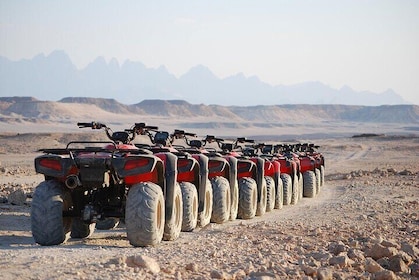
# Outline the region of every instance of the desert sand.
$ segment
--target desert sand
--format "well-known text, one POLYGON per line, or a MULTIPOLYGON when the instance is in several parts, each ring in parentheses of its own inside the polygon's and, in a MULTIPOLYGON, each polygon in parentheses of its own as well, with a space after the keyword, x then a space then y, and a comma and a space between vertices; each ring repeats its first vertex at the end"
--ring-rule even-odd
POLYGON ((123 224, 113 230, 96 231, 90 239, 71 239, 61 246, 41 247, 34 242, 30 229, 30 208, 32 192, 43 177, 34 171, 33 160, 39 153, 35 150, 46 147, 63 147, 68 140, 78 136, 59 133, 26 134, 0 133, 0 274, 2 279, 336 279, 419 279, 419 137, 414 135, 393 135, 365 138, 352 138, 347 136, 329 137, 310 140, 320 145, 326 160, 326 184, 315 198, 305 198, 296 205, 286 206, 250 220, 237 220, 222 224, 212 224, 189 233, 181 233, 179 240, 162 243, 156 247, 134 248, 129 244, 123 224))

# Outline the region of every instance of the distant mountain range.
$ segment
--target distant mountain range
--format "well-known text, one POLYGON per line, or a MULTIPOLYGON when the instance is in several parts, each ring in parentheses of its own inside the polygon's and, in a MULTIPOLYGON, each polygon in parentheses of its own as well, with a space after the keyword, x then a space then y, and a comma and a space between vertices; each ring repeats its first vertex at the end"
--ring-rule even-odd
POLYGON ((144 99, 185 100, 192 104, 209 104, 247 106, 258 105, 303 104, 328 104, 365 105, 372 106, 404 104, 408 103, 391 89, 381 93, 375 93, 367 91, 355 91, 347 86, 337 90, 319 82, 308 82, 287 86, 281 85, 273 86, 261 81, 255 76, 249 77, 239 74, 222 79, 215 76, 207 67, 200 65, 192 68, 179 78, 168 72, 166 68, 162 66, 156 69, 148 68, 140 62, 126 61, 121 65, 113 58, 108 64, 103 57, 99 57, 83 69, 78 70, 64 51, 55 51, 47 56, 40 54, 29 60, 12 61, 4 57, 0 57, 0 96, 33 96, 42 100, 56 101, 69 96, 78 97, 105 98, 115 99, 124 104, 134 104, 144 99))
POLYGON ((280 127, 285 124, 330 123, 344 122, 369 123, 419 124, 419 105, 389 105, 375 106, 341 105, 269 105, 247 106, 231 106, 192 104, 182 100, 144 100, 139 103, 131 105, 125 105, 113 99, 78 97, 67 97, 57 102, 53 101, 41 101, 32 97, 0 97, 0 122, 11 123, 26 121, 33 123, 39 122, 72 123, 82 120, 111 120, 115 122, 119 122, 128 117, 142 119, 146 119, 151 116, 155 116, 179 122, 185 122, 182 127, 189 126, 196 128, 229 127, 251 126, 258 127, 280 127))

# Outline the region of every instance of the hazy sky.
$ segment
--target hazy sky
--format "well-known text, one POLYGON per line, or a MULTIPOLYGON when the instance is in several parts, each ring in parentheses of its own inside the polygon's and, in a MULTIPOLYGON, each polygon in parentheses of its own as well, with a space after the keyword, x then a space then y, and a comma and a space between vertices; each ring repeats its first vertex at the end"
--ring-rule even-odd
POLYGON ((13 60, 32 57, 40 53, 49 54, 54 50, 64 50, 78 68, 82 68, 99 56, 103 56, 108 61, 114 57, 122 64, 126 60, 140 61, 150 68, 165 65, 170 72, 179 76, 198 64, 206 65, 215 75, 221 78, 242 72, 247 76, 257 75, 261 80, 273 85, 288 85, 308 81, 319 81, 336 88, 347 85, 356 90, 368 90, 381 93, 390 87, 410 102, 419 104, 419 0, 304 0, 275 0, 265 1, 229 0, 133 1, 79 0, 66 1, 0 0, 0 55, 13 60))

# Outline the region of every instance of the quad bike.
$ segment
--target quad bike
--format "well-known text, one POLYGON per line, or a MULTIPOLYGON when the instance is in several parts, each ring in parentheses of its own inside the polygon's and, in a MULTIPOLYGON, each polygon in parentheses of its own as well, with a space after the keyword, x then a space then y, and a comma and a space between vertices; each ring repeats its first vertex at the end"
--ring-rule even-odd
POLYGON ((36 187, 33 197, 31 212, 31 226, 34 239, 39 245, 57 245, 66 241, 70 236, 74 238, 87 238, 93 233, 96 221, 112 217, 125 219, 127 238, 132 246, 147 246, 159 244, 162 240, 173 240, 179 237, 182 221, 182 195, 176 187, 177 167, 177 157, 169 152, 153 154, 146 150, 140 149, 131 144, 136 134, 130 134, 126 131, 114 132, 104 124, 93 122, 91 123, 77 123, 80 128, 104 129, 107 136, 111 141, 77 141, 69 142, 65 148, 57 149, 41 149, 44 154, 35 158, 35 168, 38 173, 44 174, 45 180, 36 187))
POLYGON ((188 133, 182 130, 175 130, 173 134, 174 139, 180 139, 184 142, 175 146, 178 151, 185 151, 195 157, 198 154, 205 155, 209 161, 208 166, 209 170, 208 177, 212 187, 214 199, 213 200, 213 211, 211 221, 217 223, 223 223, 229 220, 235 220, 237 217, 239 197, 239 191, 237 179, 237 160, 235 157, 218 153, 215 148, 211 148, 208 144, 215 142, 217 138, 209 135, 202 140, 197 138, 194 133, 188 133))
POLYGON ((303 173, 304 179, 304 197, 314 197, 320 190, 324 183, 324 158, 322 154, 314 150, 320 147, 313 144, 305 143, 296 146, 301 162, 301 168, 303 173))
POLYGON ((218 206, 213 207, 213 189, 208 178, 208 158, 202 154, 191 154, 185 151, 178 150, 171 144, 178 135, 170 134, 165 131, 159 131, 157 127, 153 126, 148 126, 144 123, 136 123, 133 127, 133 132, 138 135, 146 135, 149 139, 152 145, 144 144, 135 144, 140 148, 145 148, 149 150, 153 153, 170 152, 174 154, 177 158, 178 163, 177 168, 178 173, 177 180, 183 196, 183 216, 182 231, 193 231, 198 226, 202 227, 210 223, 212 215, 218 206))
POLYGON ((261 144, 261 151, 264 157, 271 156, 273 161, 279 162, 280 166, 280 178, 282 182, 282 186, 283 190, 282 196, 283 200, 282 205, 291 205, 296 204, 298 200, 302 198, 302 190, 303 178, 300 172, 300 162, 298 157, 296 154, 292 153, 292 149, 290 145, 279 144, 275 145, 269 144, 261 144))
POLYGON ((243 138, 238 138, 230 143, 226 142, 222 139, 216 138, 212 140, 216 142, 220 153, 228 157, 233 157, 237 159, 237 176, 239 192, 238 215, 237 213, 238 218, 245 219, 250 219, 256 216, 261 216, 266 212, 267 194, 267 186, 264 174, 265 159, 254 155, 247 155, 244 145, 247 143, 254 143, 254 141, 243 138))
POLYGON ((281 178, 281 165, 282 157, 277 156, 273 152, 273 145, 263 143, 259 143, 253 146, 255 150, 248 149, 253 153, 264 159, 265 159, 265 179, 267 183, 267 211, 271 211, 273 209, 282 209, 284 202, 284 189, 283 187, 285 183, 287 188, 289 188, 290 184, 287 184, 288 180, 283 180, 284 175, 281 178))

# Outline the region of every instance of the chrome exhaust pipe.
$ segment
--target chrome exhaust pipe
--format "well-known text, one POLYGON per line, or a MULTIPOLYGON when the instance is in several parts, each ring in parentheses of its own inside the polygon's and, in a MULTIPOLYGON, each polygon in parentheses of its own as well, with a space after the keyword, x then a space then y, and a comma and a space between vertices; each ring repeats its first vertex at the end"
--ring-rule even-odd
POLYGON ((77 175, 70 175, 66 178, 65 183, 65 185, 70 189, 74 189, 79 186, 81 186, 81 183, 77 175))

